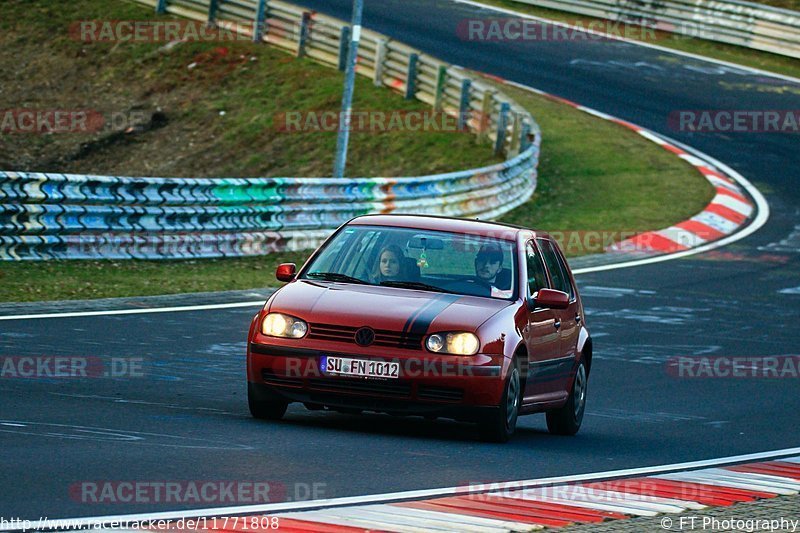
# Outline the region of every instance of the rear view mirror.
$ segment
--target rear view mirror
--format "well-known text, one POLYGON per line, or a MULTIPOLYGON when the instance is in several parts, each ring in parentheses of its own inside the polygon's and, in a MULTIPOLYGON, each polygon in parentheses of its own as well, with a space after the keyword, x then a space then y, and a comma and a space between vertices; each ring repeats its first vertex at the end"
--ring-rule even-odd
POLYGON ((292 263, 283 263, 278 266, 276 272, 276 277, 279 281, 288 282, 293 280, 296 274, 296 264, 292 263))
POLYGON ((408 249, 444 250, 444 243, 442 239, 429 237, 416 236, 409 239, 407 245, 408 249))
POLYGON ((569 305, 569 295, 564 292, 552 289, 541 289, 536 296, 535 301, 536 306, 545 308, 558 309, 566 309, 569 305))

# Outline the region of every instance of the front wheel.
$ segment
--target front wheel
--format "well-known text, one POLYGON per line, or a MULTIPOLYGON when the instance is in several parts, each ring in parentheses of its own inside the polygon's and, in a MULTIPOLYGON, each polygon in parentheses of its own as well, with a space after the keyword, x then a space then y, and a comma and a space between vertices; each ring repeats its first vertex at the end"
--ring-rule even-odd
POLYGON ((248 403, 251 414, 254 418, 269 420, 280 420, 284 415, 288 407, 288 402, 283 401, 276 399, 269 399, 260 394, 257 385, 248 382, 248 403))
POLYGON ((503 443, 508 441, 515 431, 521 399, 521 385, 519 368, 516 359, 505 383, 504 393, 499 406, 492 411, 480 424, 481 434, 484 440, 503 443))
POLYGON ((566 403, 563 407, 546 412, 547 427, 551 434, 562 435, 575 435, 580 428, 584 414, 588 382, 588 376, 583 360, 578 365, 571 393, 566 403))

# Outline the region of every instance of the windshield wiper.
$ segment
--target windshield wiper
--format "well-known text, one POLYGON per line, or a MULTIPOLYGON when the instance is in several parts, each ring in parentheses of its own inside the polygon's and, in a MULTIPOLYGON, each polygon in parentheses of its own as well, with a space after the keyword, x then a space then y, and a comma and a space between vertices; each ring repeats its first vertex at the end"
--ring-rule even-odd
POLYGON ((358 284, 368 284, 365 281, 354 277, 339 273, 333 272, 312 272, 307 274, 308 277, 316 278, 321 279, 327 281, 344 282, 358 284))
POLYGON ((448 293, 452 293, 454 292, 435 286, 420 282, 404 281, 384 281, 379 284, 385 286, 402 288, 426 290, 430 291, 448 293))

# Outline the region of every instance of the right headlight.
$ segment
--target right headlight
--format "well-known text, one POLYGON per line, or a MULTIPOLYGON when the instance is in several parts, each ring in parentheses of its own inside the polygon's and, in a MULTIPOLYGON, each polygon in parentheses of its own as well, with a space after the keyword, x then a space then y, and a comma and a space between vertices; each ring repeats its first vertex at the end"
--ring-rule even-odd
POLYGON ((478 350, 480 346, 480 342, 478 338, 475 334, 467 332, 451 332, 447 333, 439 333, 430 335, 426 340, 426 348, 430 351, 436 353, 444 353, 456 355, 474 355, 478 350))
POLYGON ((305 336, 308 330, 308 326, 306 322, 298 318, 280 313, 269 313, 262 322, 261 331, 264 335, 287 338, 301 338, 305 336))

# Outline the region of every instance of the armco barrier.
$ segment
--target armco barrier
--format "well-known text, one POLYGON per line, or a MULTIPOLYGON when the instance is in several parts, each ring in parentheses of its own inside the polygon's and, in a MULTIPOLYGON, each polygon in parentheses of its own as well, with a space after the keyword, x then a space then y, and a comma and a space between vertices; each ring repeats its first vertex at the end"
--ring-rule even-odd
MULTIPOLYGON (((527 201, 535 191, 541 133, 532 115, 485 82, 470 77, 468 73, 366 29, 362 32, 357 72, 372 78, 375 84, 388 87, 458 117, 464 117, 464 125, 508 160, 485 168, 421 177, 375 178, 253 178, 231 179, 141 178, 0 171, 0 260, 87 259, 167 259, 258 255, 276 251, 314 248, 340 224, 359 214, 395 212, 488 218, 495 218, 527 201)), ((319 16, 292 5, 270 0, 135 0, 153 6, 158 13, 166 12, 231 28, 294 53, 339 67, 348 49, 350 28, 335 19, 319 16)))
POLYGON ((674 33, 741 46, 796 58, 800 58, 800 12, 759 4, 733 0, 512 0, 516 2, 604 19, 639 25, 674 33))

